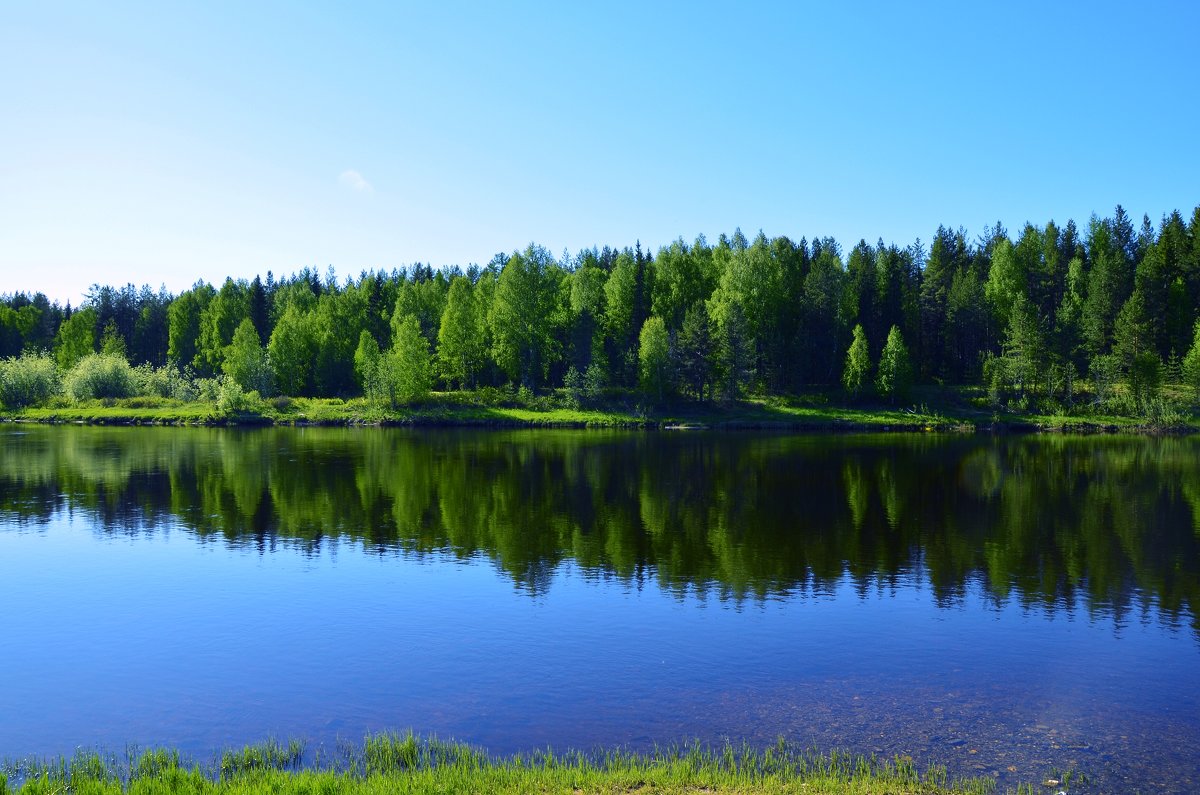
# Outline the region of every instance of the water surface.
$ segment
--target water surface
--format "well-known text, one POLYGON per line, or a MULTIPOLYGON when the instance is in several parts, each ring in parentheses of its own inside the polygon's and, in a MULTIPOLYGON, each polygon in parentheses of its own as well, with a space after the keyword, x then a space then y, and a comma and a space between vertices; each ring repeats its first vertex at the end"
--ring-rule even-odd
POLYGON ((1093 791, 1193 792, 1200 784, 1200 440, 1115 437, 849 436, 538 431, 496 432, 317 429, 122 429, 6 426, 0 437, 0 756, 58 754, 79 746, 174 745, 201 759, 228 745, 298 736, 318 748, 387 728, 410 728, 510 752, 545 747, 650 746, 682 741, 770 743, 781 735, 795 742, 946 763, 952 771, 1029 782, 1068 767, 1087 773, 1093 791))

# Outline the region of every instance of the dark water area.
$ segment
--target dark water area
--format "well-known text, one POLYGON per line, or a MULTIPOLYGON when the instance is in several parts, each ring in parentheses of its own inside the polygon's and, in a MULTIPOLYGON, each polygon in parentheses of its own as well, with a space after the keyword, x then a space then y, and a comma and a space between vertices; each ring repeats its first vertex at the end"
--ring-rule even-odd
POLYGON ((77 747, 176 746, 196 758, 272 736, 328 748, 385 729, 411 729, 508 753, 544 748, 651 747, 681 742, 768 744, 776 740, 947 764, 952 774, 996 776, 1003 787, 1072 769, 1088 778, 1072 792, 1196 792, 1200 778, 1200 439, 1120 437, 850 436, 572 431, 417 431, 370 429, 184 429, 0 427, 0 758, 70 753, 77 747))

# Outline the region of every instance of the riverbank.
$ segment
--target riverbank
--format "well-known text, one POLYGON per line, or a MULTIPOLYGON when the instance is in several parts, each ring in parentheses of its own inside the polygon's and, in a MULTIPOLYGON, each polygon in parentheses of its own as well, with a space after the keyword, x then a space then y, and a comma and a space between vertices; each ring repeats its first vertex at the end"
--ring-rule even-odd
MULTIPOLYGON (((673 794, 716 792, 755 795, 770 793, 815 793, 819 795, 976 795, 995 792, 995 782, 989 777, 951 780, 944 767, 934 766, 920 773, 911 759, 880 760, 841 753, 825 755, 798 750, 782 742, 763 750, 725 748, 718 751, 697 748, 642 754, 612 751, 588 755, 541 753, 497 759, 467 745, 416 738, 412 735, 383 734, 368 738, 361 747, 305 766, 302 743, 269 743, 226 752, 211 770, 185 763, 178 752, 161 749, 119 759, 88 752, 46 763, 6 764, 5 771, 17 784, 0 775, 0 795, 39 795, 67 791, 98 795, 202 793, 208 795, 339 793, 370 795, 377 793, 604 793, 673 794)), ((1034 792, 1025 784, 1016 793, 1034 792)))
POLYGON ((283 425, 554 428, 699 429, 767 429, 806 432, 960 432, 1191 433, 1200 430, 1200 423, 1193 414, 1154 419, 1094 414, 1022 414, 981 409, 954 391, 929 389, 920 401, 906 407, 838 404, 822 394, 791 398, 750 399, 720 403, 681 402, 662 406, 643 406, 630 399, 615 399, 581 407, 551 396, 477 402, 464 393, 438 393, 415 405, 386 408, 363 399, 273 398, 230 408, 211 401, 185 402, 154 398, 133 398, 47 406, 0 412, 1 421, 70 424, 129 425, 242 426, 283 425))

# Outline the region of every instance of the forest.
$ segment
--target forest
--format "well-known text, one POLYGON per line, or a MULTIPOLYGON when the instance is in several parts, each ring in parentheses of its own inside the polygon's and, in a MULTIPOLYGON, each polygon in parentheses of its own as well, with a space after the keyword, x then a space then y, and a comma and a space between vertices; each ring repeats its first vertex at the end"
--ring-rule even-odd
POLYGON ((433 268, 426 263, 339 280, 333 268, 196 285, 175 296, 149 287, 94 285, 77 308, 22 293, 0 295, 0 402, 9 410, 46 403, 148 396, 179 400, 220 397, 234 401, 275 396, 362 398, 390 407, 426 400, 431 391, 566 393, 581 401, 631 394, 648 403, 733 400, 747 395, 793 395, 822 390, 848 402, 904 402, 912 385, 974 386, 994 406, 1016 411, 1146 414, 1161 410, 1163 401, 1194 403, 1200 373, 1200 206, 1186 219, 1174 210, 1155 225, 1145 216, 1138 228, 1119 205, 1110 218, 1090 217, 1085 227, 1029 224, 1012 236, 999 222, 972 239, 963 228, 939 227, 928 245, 919 240, 908 246, 860 241, 847 252, 834 239, 723 235, 715 242, 679 239, 651 254, 640 247, 589 249, 556 257, 539 245, 495 257, 484 266, 433 268))

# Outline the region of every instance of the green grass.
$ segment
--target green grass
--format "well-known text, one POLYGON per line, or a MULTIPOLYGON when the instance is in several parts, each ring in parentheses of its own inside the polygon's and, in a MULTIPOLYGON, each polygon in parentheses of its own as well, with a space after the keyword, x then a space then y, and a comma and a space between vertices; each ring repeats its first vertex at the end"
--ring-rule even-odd
MULTIPOLYGON (((278 793, 340 793, 370 795, 377 793, 573 793, 802 793, 862 795, 980 795, 996 791, 991 777, 951 780, 944 767, 935 766, 921 773, 908 757, 884 760, 840 753, 820 754, 799 750, 782 741, 761 751, 747 747, 707 750, 697 746, 643 754, 615 751, 590 754, 545 752, 496 759, 471 746, 419 738, 411 734, 382 734, 367 738, 361 747, 316 768, 301 768, 302 744, 272 742, 224 754, 217 772, 183 764, 175 751, 153 750, 121 760, 108 760, 92 752, 49 763, 8 766, 8 772, 20 776, 22 783, 14 786, 0 775, 0 794, 42 795, 69 792, 85 795, 164 795, 168 793, 278 793)), ((1015 792, 1033 794, 1033 787, 1023 784, 1015 792)))

